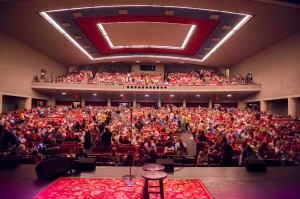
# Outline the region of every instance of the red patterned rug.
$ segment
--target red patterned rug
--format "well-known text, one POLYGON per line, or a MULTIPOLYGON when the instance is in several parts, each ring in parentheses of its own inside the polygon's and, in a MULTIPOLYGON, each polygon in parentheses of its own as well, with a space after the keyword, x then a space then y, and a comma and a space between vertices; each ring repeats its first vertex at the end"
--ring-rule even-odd
MULTIPOLYGON (((135 185, 131 186, 124 185, 124 179, 115 179, 81 178, 59 178, 40 193, 33 199, 85 199, 93 198, 114 199, 137 199, 141 198, 144 183, 143 179, 135 179, 135 185)), ((198 179, 164 179, 164 194, 166 199, 208 199, 213 198, 198 179)), ((150 198, 160 198, 159 194, 150 194, 150 198)))

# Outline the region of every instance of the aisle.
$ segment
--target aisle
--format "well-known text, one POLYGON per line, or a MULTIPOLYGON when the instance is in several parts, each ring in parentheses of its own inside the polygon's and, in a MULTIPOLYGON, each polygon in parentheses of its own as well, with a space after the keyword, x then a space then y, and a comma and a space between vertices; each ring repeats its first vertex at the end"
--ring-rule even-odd
POLYGON ((186 143, 188 150, 188 155, 192 155, 192 156, 196 154, 195 147, 195 142, 191 133, 189 132, 185 132, 187 133, 183 133, 182 132, 181 137, 184 143, 186 143))

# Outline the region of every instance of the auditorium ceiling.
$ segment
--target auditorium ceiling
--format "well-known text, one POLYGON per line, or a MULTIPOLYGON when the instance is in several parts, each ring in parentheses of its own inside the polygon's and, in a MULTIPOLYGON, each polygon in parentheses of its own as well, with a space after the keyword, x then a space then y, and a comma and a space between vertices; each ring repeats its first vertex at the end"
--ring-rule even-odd
POLYGON ((300 10, 299 5, 288 4, 271 4, 263 0, 246 1, 228 0, 189 0, 185 1, 179 0, 164 1, 160 0, 126 0, 104 1, 82 0, 78 1, 64 0, 57 1, 49 0, 40 1, 36 0, 21 1, 17 0, 0 0, 0 31, 67 66, 110 62, 171 63, 185 63, 217 67, 231 67, 249 58, 259 52, 300 30, 300 10))

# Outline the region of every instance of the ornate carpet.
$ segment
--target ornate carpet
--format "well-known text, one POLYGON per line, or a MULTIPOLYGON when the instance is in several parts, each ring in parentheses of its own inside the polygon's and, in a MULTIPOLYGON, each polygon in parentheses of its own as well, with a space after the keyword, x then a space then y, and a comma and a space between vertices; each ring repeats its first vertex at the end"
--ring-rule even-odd
MULTIPOLYGON (((144 179, 135 179, 135 185, 131 186, 124 185, 124 179, 96 178, 59 178, 37 195, 33 199, 86 199, 94 198, 113 199, 137 199, 141 198, 144 184, 144 179)), ((166 199, 208 199, 212 198, 212 197, 198 179, 164 179, 164 194, 166 199)), ((150 194, 150 198, 153 199, 160 198, 159 194, 150 194)), ((157 183, 156 181, 150 181, 149 185, 153 185, 157 183)))

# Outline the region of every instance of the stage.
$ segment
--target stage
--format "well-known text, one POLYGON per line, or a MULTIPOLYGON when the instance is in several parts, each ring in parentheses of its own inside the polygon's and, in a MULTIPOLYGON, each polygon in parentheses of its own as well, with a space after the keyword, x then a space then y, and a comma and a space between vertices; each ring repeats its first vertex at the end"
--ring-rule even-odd
MULTIPOLYGON (((300 167, 268 167, 266 172, 249 172, 243 167, 224 168, 220 167, 175 167, 175 173, 168 173, 168 179, 199 179, 211 195, 212 197, 218 199, 231 198, 256 198, 273 198, 285 198, 294 199, 299 198, 300 192, 300 167)), ((32 198, 56 180, 38 180, 35 171, 35 165, 24 164, 12 169, 0 169, 0 176, 1 198, 6 199, 26 199, 32 198)), ((121 177, 129 173, 129 167, 100 167, 98 166, 95 171, 76 173, 69 177, 88 178, 123 178, 121 177)), ((141 167, 133 167, 132 172, 137 178, 141 179, 141 175, 142 171, 141 167)))

